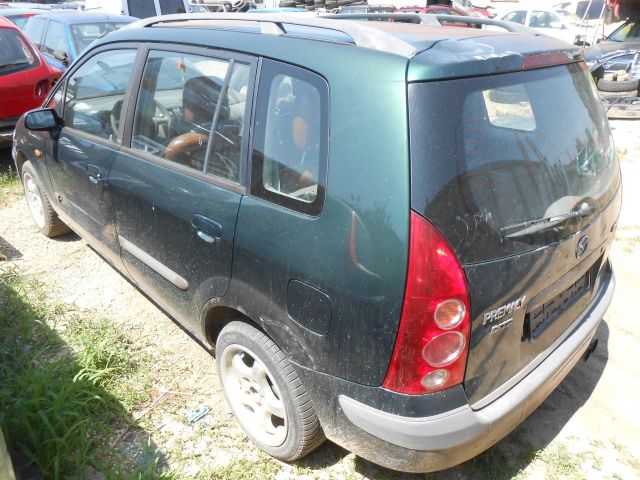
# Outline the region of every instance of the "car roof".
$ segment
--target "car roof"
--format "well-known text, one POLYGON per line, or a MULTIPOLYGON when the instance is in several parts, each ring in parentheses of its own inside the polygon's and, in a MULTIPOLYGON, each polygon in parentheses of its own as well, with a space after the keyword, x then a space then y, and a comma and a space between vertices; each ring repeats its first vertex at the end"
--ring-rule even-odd
POLYGON ((130 23, 139 19, 136 18, 122 15, 103 13, 90 13, 73 11, 57 10, 54 12, 50 12, 40 15, 40 18, 46 18, 55 20, 59 23, 72 24, 81 24, 102 22, 115 23, 130 23))
POLYGON ((4 17, 21 15, 26 14, 42 14, 50 11, 46 9, 34 9, 16 8, 8 7, 6 8, 0 8, 0 16, 4 16, 4 17))
POLYGON ((344 70, 353 57, 353 48, 360 48, 364 56, 374 63, 376 56, 395 57, 413 81, 457 78, 461 76, 476 76, 523 69, 525 57, 552 52, 566 54, 567 63, 579 61, 583 58, 579 48, 551 37, 477 29, 382 21, 364 21, 353 15, 315 16, 300 14, 260 15, 228 14, 203 14, 173 15, 143 19, 108 35, 94 43, 94 47, 115 42, 145 42, 163 44, 186 44, 246 53, 250 55, 269 57, 322 72, 327 69, 344 70), (316 55, 309 55, 308 50, 317 45, 316 55), (407 61, 411 64, 407 72, 407 61))

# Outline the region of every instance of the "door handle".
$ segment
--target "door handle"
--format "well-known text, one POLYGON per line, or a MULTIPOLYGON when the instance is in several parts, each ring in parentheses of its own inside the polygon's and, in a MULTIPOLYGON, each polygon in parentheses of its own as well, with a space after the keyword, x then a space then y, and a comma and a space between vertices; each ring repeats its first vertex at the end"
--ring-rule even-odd
POLYGON ((96 185, 102 181, 104 181, 103 173, 101 169, 95 165, 87 164, 86 167, 86 172, 88 176, 89 181, 96 185))
POLYGON ((222 237, 222 225, 218 222, 203 215, 199 214, 194 214, 192 218, 192 226, 195 228, 197 236, 202 240, 208 243, 212 244, 222 237))

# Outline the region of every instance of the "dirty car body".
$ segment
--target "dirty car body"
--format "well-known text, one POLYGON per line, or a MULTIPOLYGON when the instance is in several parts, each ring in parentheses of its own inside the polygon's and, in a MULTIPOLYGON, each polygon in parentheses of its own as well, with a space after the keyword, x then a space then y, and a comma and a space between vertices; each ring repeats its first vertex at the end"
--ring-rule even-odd
MULTIPOLYGON (((620 174, 609 128, 579 50, 549 37, 397 23, 246 15, 242 17, 167 17, 133 25, 95 43, 70 69, 39 115, 47 120, 28 128, 23 117, 17 129, 13 153, 18 171, 34 172, 60 219, 85 238, 107 260, 212 350, 238 319, 283 353, 280 362, 289 362, 310 402, 324 436, 371 461, 397 470, 421 472, 445 469, 473 457, 509 433, 546 398, 587 351, 613 294, 614 278, 608 258, 620 209, 620 174), (209 72, 208 91, 234 91, 208 107, 211 119, 180 137, 182 147, 169 140, 185 113, 187 96, 178 94, 194 68, 209 72), (299 177, 299 189, 286 189, 282 171, 266 166, 287 152, 286 143, 306 153, 297 160, 300 175, 309 155, 320 161, 299 177), (78 107, 85 76, 110 79, 109 94, 91 108, 78 107), (167 71, 164 90, 146 79, 167 71), (313 91, 297 114, 294 101, 313 91), (238 147, 233 158, 217 148, 229 148, 230 142, 238 147), (120 52, 117 62, 108 52, 120 52)), ((289 460, 299 457, 269 445, 234 411, 251 438, 272 455, 289 460)), ((292 411, 286 409, 287 439, 294 436, 292 411)), ((238 348, 239 328, 221 346, 238 348)), ((283 397, 288 392, 272 375, 283 397)), ((227 349, 215 353, 223 363, 227 349)))

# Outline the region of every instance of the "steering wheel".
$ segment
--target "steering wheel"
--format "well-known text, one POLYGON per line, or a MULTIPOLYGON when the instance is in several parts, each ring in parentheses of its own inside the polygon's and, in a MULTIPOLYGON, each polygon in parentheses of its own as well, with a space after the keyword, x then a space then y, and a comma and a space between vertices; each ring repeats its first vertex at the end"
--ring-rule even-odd
MULTIPOLYGON (((168 123, 172 116, 168 109, 163 105, 154 99, 155 113, 152 120, 155 126, 162 122, 166 122, 168 123)), ((118 134, 123 101, 124 100, 118 100, 114 105, 110 113, 110 123, 113 130, 114 134, 118 134)))
POLYGON ((169 160, 181 161, 179 162, 193 167, 200 168, 200 166, 193 164, 193 153, 200 149, 206 149, 208 141, 208 136, 200 133, 189 132, 180 135, 171 140, 171 142, 167 145, 164 156, 169 160), (183 162, 179 157, 186 157, 183 162))

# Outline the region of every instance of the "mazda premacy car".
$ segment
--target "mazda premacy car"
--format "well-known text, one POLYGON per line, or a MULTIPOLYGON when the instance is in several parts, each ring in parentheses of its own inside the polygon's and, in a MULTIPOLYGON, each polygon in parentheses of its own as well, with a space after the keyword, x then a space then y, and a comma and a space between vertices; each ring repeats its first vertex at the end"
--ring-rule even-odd
POLYGON ((20 118, 12 151, 33 217, 42 234, 53 237, 72 229, 214 353, 224 394, 239 424, 260 448, 279 459, 292 460, 307 454, 327 438, 367 459, 395 470, 422 472, 444 469, 473 457, 504 437, 535 409, 594 346, 594 335, 615 289, 609 257, 621 203, 619 167, 609 127, 579 49, 546 37, 396 22, 287 16, 171 16, 142 20, 98 40, 65 74, 42 108, 20 118))

